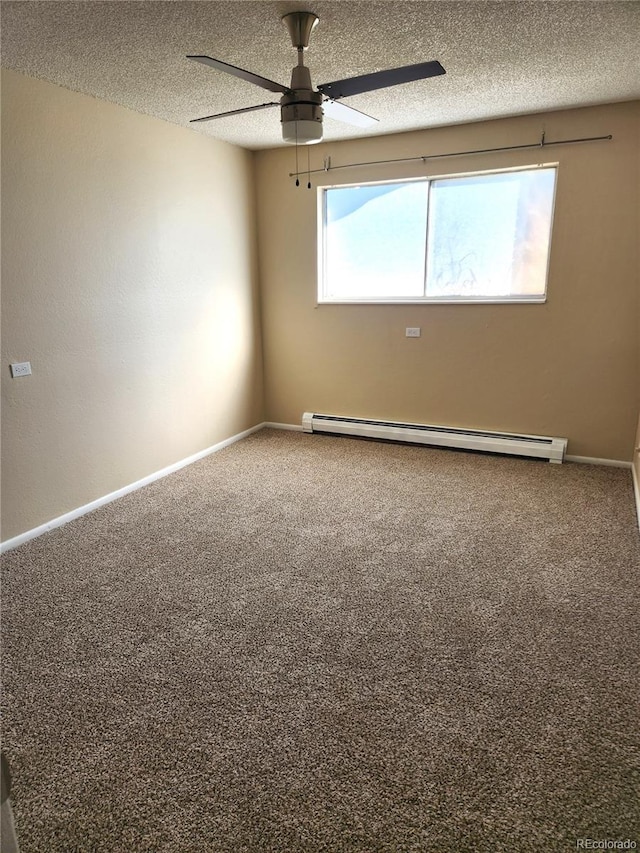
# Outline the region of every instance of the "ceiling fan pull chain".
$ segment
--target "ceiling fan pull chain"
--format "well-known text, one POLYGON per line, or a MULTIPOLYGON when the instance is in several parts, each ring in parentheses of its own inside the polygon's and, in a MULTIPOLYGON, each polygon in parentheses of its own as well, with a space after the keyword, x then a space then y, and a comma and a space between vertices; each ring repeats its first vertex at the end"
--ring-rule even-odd
POLYGON ((308 146, 307 148, 307 175, 308 179, 307 188, 311 190, 310 171, 310 150, 308 146))
POLYGON ((297 127, 297 122, 296 120, 295 127, 296 136, 295 141, 296 167, 296 186, 299 187, 300 185, 299 177, 298 158, 298 150, 297 127))

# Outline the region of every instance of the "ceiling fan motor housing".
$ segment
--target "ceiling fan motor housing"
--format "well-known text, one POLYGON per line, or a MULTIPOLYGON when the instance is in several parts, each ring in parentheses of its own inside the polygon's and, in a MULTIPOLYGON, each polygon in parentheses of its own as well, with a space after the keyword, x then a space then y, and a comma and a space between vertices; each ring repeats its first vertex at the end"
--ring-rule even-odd
POLYGON ((295 144, 313 144, 321 141, 323 133, 322 129, 323 113, 322 107, 323 97, 321 93, 313 90, 309 70, 306 66, 299 65, 293 68, 290 91, 283 95, 280 101, 281 107, 281 118, 283 141, 295 144))

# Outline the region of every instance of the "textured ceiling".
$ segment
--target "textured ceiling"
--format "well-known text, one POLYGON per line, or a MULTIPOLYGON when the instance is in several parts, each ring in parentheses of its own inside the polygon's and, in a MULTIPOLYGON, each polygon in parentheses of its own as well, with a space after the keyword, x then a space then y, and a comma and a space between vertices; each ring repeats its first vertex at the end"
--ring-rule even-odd
MULTIPOLYGON (((2 65, 185 127, 194 118, 278 99, 257 86, 186 59, 186 54, 206 54, 287 85, 297 57, 280 18, 286 12, 309 8, 321 17, 305 56, 315 85, 373 71, 438 59, 447 70, 444 76, 347 98, 343 101, 381 120, 373 129, 361 129, 324 118, 325 140, 345 139, 518 114, 640 98, 640 2, 410 2, 269 2, 98 2, 1 2, 2 65)), ((192 125, 192 130, 252 149, 282 145, 278 108, 192 125)))

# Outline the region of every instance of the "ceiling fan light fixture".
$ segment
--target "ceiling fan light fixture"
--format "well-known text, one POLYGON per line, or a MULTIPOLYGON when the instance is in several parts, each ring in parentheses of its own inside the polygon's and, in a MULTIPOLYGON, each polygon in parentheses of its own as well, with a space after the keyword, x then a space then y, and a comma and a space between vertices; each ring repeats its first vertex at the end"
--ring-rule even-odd
POLYGON ((281 102, 281 123, 283 140, 288 143, 308 145, 320 142, 323 136, 323 119, 322 94, 308 90, 294 90, 282 97, 281 102))
POLYGON ((323 134, 321 122, 306 120, 282 121, 282 135, 285 142, 293 144, 301 144, 306 145, 318 143, 322 141, 323 134))

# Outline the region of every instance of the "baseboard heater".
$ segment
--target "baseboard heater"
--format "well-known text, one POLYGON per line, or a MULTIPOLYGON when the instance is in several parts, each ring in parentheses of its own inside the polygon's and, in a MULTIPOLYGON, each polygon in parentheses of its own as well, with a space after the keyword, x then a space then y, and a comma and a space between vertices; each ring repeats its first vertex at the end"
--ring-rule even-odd
POLYGON ((404 442, 451 448, 546 459, 554 463, 562 463, 567 448, 567 439, 528 435, 524 435, 418 424, 364 419, 304 412, 302 420, 303 431, 309 433, 322 433, 363 437, 381 440, 404 442))

